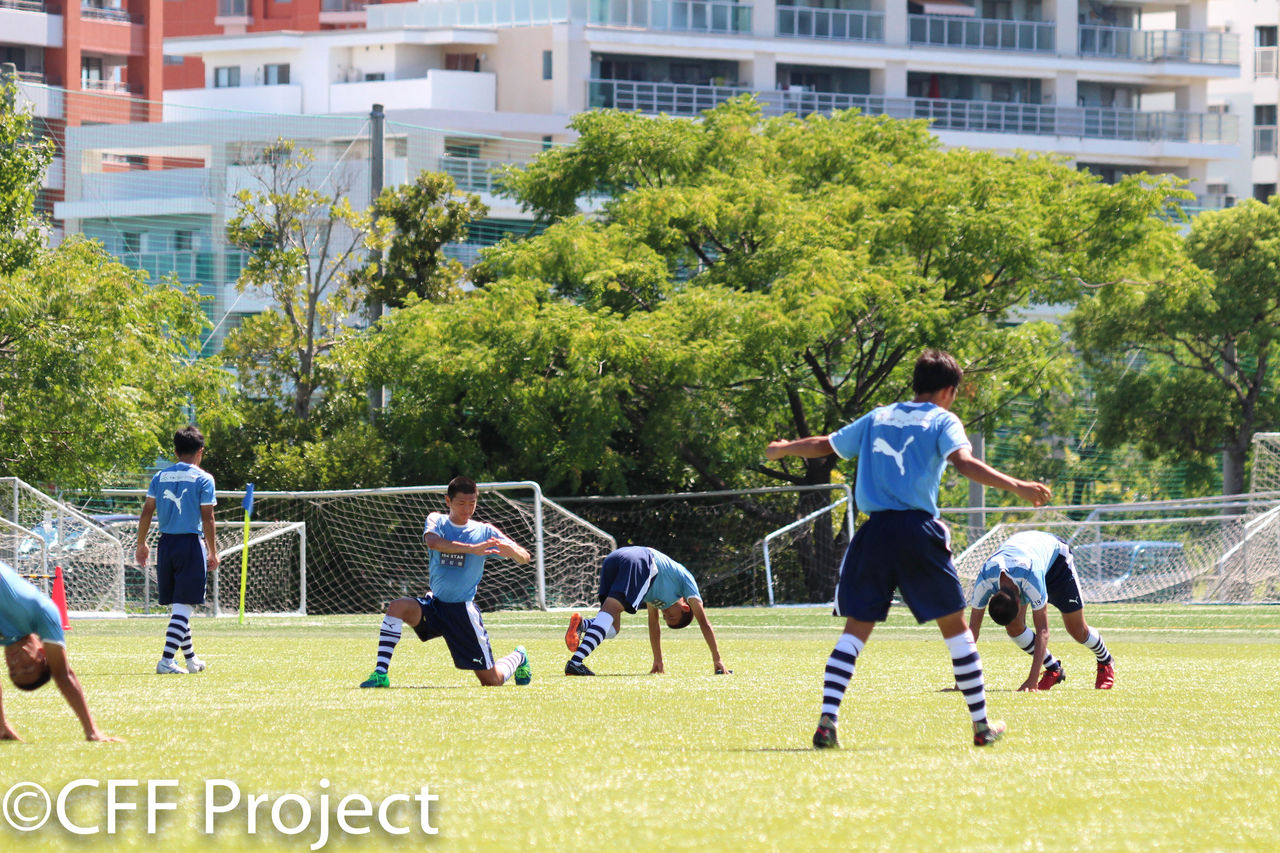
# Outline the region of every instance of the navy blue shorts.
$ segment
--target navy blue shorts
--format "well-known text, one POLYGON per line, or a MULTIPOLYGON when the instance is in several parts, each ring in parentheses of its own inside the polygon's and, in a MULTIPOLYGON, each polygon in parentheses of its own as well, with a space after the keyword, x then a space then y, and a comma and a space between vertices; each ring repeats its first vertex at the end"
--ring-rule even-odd
POLYGON ((424 597, 415 597, 422 610, 422 618, 414 628, 420 640, 427 641, 442 636, 451 652, 456 669, 479 671, 493 668, 494 661, 490 642, 479 611, 473 602, 444 602, 429 593, 424 597))
POLYGON ((598 596, 601 606, 608 597, 621 601, 627 613, 635 614, 642 603, 658 570, 648 547, 627 546, 611 552, 605 559, 602 566, 598 596))
POLYGON ((896 588, 919 623, 931 621, 965 608, 965 596, 951 556, 949 532, 945 525, 925 511, 877 511, 857 530, 845 555, 837 588, 835 615, 871 622, 885 621, 896 588))
POLYGON ((1068 547, 1065 553, 1059 555, 1046 573, 1045 579, 1049 603, 1066 615, 1083 609, 1083 600, 1078 583, 1074 565, 1074 559, 1068 547))
POLYGON ((158 598, 160 604, 169 605, 176 603, 192 605, 204 605, 207 576, 207 553, 203 537, 196 534, 160 534, 156 551, 158 598))

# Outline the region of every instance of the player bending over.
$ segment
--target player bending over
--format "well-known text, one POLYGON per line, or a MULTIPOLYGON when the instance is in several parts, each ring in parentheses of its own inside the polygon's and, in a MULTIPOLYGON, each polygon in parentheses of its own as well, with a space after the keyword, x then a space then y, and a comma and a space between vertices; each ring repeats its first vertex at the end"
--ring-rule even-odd
POLYGON ((948 461, 962 475, 981 484, 1007 490, 1038 506, 1048 501, 1051 492, 1044 484, 1011 478, 974 457, 961 421, 951 410, 963 373, 955 359, 943 351, 925 350, 913 368, 914 401, 878 407, 832 434, 771 442, 765 452, 770 461, 790 456, 817 458, 836 453, 842 460, 858 456, 855 497, 859 508, 870 516, 857 530, 846 552, 837 586, 835 615, 847 617, 845 627, 826 665, 821 715, 812 741, 816 748, 838 747, 836 728, 839 706, 854 672, 856 662, 876 622, 886 619, 896 587, 918 622, 936 621, 948 648, 956 682, 969 708, 975 746, 991 744, 1003 734, 1004 724, 987 720, 983 674, 977 648, 964 620, 964 594, 951 556, 949 530, 938 518, 937 498, 942 472, 948 461))
POLYGON ((457 669, 474 671, 483 686, 500 686, 513 676, 517 684, 528 684, 532 673, 523 646, 495 661, 481 615, 473 600, 488 557, 508 557, 523 565, 531 560, 530 553, 493 525, 472 519, 478 500, 478 485, 466 477, 455 477, 448 485, 445 501, 447 513, 433 512, 427 516, 423 538, 429 551, 430 591, 423 597, 403 597, 388 604, 380 631, 376 668, 360 686, 364 688, 390 687, 388 671, 392 654, 400 639, 403 625, 413 628, 422 642, 443 636, 457 669))
MULTIPOLYGON (((109 737, 99 730, 88 708, 82 686, 69 665, 60 615, 55 603, 4 562, 0 560, 0 641, 4 646, 9 675, 14 685, 22 690, 34 691, 52 679, 81 723, 87 740, 120 742, 119 738, 109 737)), ((5 717, 2 702, 0 702, 0 740, 22 740, 5 717)))
POLYGON ((620 630, 622 611, 635 615, 642 602, 646 606, 653 659, 652 673, 664 673, 659 612, 669 628, 680 630, 696 618, 711 653, 715 674, 728 674, 719 652, 714 631, 709 621, 695 579, 685 567, 656 549, 638 546, 628 546, 613 551, 604 559, 601 570, 599 592, 600 609, 594 619, 586 620, 577 613, 572 614, 565 641, 573 655, 565 667, 565 675, 594 676, 594 672, 585 666, 584 660, 603 640, 615 637, 620 630))
POLYGON ((1113 659, 1100 635, 1085 622, 1083 604, 1070 546, 1045 531, 1025 531, 1012 536, 985 562, 976 579, 972 594, 970 624, 975 641, 979 634, 985 608, 995 623, 1003 626, 1016 644, 1032 657, 1030 673, 1019 691, 1047 690, 1066 679, 1062 664, 1048 650, 1047 604, 1052 604, 1060 611, 1064 625, 1070 635, 1093 652, 1097 660, 1096 689, 1111 689, 1114 684, 1113 659), (1030 605, 1035 631, 1026 626, 1025 615, 1030 605))

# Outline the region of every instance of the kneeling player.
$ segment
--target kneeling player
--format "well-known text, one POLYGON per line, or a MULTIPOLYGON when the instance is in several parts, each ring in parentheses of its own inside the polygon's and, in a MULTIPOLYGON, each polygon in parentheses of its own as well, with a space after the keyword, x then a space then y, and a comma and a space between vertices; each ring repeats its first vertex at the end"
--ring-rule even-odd
POLYGON ((617 549, 607 556, 602 565, 599 589, 600 610, 592 620, 587 620, 576 613, 572 615, 565 643, 574 654, 565 667, 565 675, 590 676, 596 674, 584 664, 585 658, 604 640, 616 636, 619 631, 622 611, 635 615, 641 603, 646 605, 653 658, 651 673, 664 673, 659 612, 669 628, 676 629, 685 627, 696 618, 711 653, 715 674, 729 674, 721 658, 713 629, 707 617, 696 582, 685 567, 661 552, 648 547, 630 546, 617 549))
MULTIPOLYGON (((52 600, 5 563, 0 562, 0 641, 5 647, 5 657, 10 677, 15 686, 22 690, 36 690, 52 679, 81 723, 88 741, 120 741, 101 733, 88 708, 82 686, 69 665, 60 615, 52 600)), ((0 704, 0 740, 22 740, 5 718, 2 704, 0 704)))
POLYGON ((1062 665, 1048 650, 1047 604, 1053 604, 1061 613, 1065 628, 1073 638, 1094 652, 1097 662, 1096 689, 1111 689, 1114 683, 1113 659, 1100 635, 1085 622, 1083 604, 1070 547, 1058 538, 1042 531, 1026 531, 1011 536, 982 567, 975 582, 971 600, 970 627, 976 641, 986 608, 994 622, 1004 627, 1015 643, 1032 657, 1030 673, 1019 691, 1046 690, 1066 679, 1062 665), (1025 616, 1028 605, 1032 611, 1034 631, 1026 626, 1025 616))
POLYGON ((389 603, 380 631, 376 668, 360 686, 366 688, 389 687, 388 665, 406 623, 424 641, 443 636, 458 669, 474 671, 483 686, 499 686, 514 676, 516 684, 528 684, 532 674, 523 646, 495 661, 481 615, 473 600, 488 557, 508 557, 522 564, 530 562, 530 553, 492 525, 472 519, 478 500, 478 488, 472 480, 458 476, 449 483, 445 500, 447 513, 430 512, 425 525, 424 540, 428 548, 431 592, 421 597, 401 598, 389 603))

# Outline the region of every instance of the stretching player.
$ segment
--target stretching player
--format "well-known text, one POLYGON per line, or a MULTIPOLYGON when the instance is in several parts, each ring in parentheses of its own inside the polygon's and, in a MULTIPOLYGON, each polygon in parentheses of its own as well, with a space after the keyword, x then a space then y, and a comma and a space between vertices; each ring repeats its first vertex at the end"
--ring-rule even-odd
POLYGON ((1113 659, 1100 635, 1085 622, 1083 604, 1070 547, 1058 538, 1042 531, 1024 531, 1012 536, 985 562, 976 579, 972 593, 970 623, 975 640, 979 635, 985 607, 994 622, 1005 627, 1008 634, 1032 658, 1030 672, 1020 691, 1047 690, 1066 679, 1062 664, 1048 650, 1047 604, 1053 604, 1061 613, 1064 625, 1070 635, 1093 652, 1097 660, 1096 689, 1111 689, 1114 684, 1113 659), (1026 626, 1025 616, 1030 605, 1035 631, 1026 626))
POLYGON ((949 531, 938 518, 937 497, 943 467, 949 461, 959 473, 976 482, 1010 491, 1037 506, 1047 502, 1051 492, 1044 484, 1013 479, 972 456, 961 420, 951 412, 963 374, 956 360, 945 352, 926 350, 916 361, 913 377, 914 401, 878 407, 833 434, 770 442, 765 453, 770 461, 790 456, 817 458, 835 453, 844 460, 857 455, 856 502, 870 517, 857 530, 845 554, 836 591, 835 615, 847 617, 845 627, 826 665, 821 716, 812 740, 816 748, 838 747, 836 726, 839 707, 874 623, 886 619, 896 587, 918 622, 936 621, 950 653, 955 679, 969 707, 975 746, 991 744, 1003 734, 1004 724, 987 720, 984 683, 980 657, 964 619, 964 594, 951 557, 949 531))
MULTIPOLYGON (((0 644, 4 644, 6 661, 11 681, 21 690, 34 691, 52 679, 81 723, 88 741, 120 741, 101 733, 88 708, 82 686, 69 665, 60 615, 53 601, 4 562, 0 560, 0 644)), ((0 740, 22 740, 6 718, 0 701, 0 740)))
POLYGON ((599 588, 600 610, 592 620, 586 620, 577 613, 572 614, 565 641, 573 655, 565 667, 565 675, 590 676, 595 674, 583 661, 603 640, 615 637, 621 629, 621 612, 635 614, 641 603, 645 604, 648 617, 649 637, 653 654, 651 673, 664 673, 659 613, 670 629, 684 628, 696 619, 711 653, 715 674, 728 674, 719 652, 714 631, 709 621, 695 579, 685 567, 656 549, 630 545, 613 551, 603 560, 599 588))
POLYGON ((177 431, 174 436, 175 453, 179 461, 154 475, 150 483, 139 522, 135 556, 138 566, 145 568, 149 555, 147 537, 153 514, 158 518, 160 535, 157 550, 156 570, 159 603, 172 606, 162 656, 156 667, 157 674, 193 674, 206 670, 206 664, 196 654, 192 643, 190 623, 195 607, 204 604, 207 574, 217 570, 219 564, 213 513, 216 502, 214 478, 198 466, 202 462, 205 444, 203 435, 197 427, 190 425, 177 431), (185 670, 174 661, 180 647, 186 660, 185 670))
POLYGON ((424 541, 429 551, 430 591, 425 596, 400 598, 388 604, 380 631, 376 668, 360 686, 364 688, 389 688, 388 666, 405 624, 414 629, 421 642, 443 636, 457 669, 474 671, 483 686, 500 686, 513 676, 517 684, 528 684, 532 674, 523 646, 495 661, 481 615, 473 600, 488 557, 508 557, 523 565, 531 560, 530 553, 493 525, 472 519, 478 500, 478 485, 466 477, 455 477, 448 485, 445 501, 447 513, 431 512, 424 526, 424 541))

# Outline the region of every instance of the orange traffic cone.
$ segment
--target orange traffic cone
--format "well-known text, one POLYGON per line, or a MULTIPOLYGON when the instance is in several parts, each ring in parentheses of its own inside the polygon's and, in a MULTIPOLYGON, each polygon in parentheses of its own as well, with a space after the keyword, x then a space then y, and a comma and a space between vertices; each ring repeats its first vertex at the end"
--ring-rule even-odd
POLYGON ((51 596, 60 613, 62 626, 63 630, 70 630, 71 627, 69 622, 63 573, 61 566, 55 566, 55 575, 53 583, 51 596))

